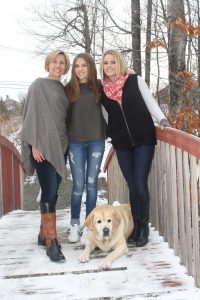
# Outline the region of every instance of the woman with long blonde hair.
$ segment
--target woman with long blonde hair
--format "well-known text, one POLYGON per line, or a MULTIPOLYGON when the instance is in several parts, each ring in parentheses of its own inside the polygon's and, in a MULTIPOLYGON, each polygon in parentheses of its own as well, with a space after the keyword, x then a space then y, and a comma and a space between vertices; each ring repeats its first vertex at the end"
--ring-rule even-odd
POLYGON ((100 70, 103 86, 101 98, 103 104, 108 113, 108 120, 107 135, 111 138, 111 142, 116 152, 119 165, 127 183, 129 190, 130 203, 134 224, 134 230, 129 240, 138 247, 143 246, 148 243, 149 229, 148 225, 149 217, 149 203, 150 201, 147 181, 154 153, 156 142, 156 133, 153 118, 164 127, 170 126, 165 116, 152 96, 148 87, 141 77, 136 74, 127 74, 125 61, 121 53, 115 50, 108 50, 103 54, 100 65, 100 70))

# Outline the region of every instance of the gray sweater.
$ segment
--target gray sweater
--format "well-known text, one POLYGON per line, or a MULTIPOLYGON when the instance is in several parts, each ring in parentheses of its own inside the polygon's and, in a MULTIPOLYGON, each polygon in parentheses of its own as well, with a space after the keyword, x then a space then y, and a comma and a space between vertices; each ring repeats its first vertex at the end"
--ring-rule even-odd
POLYGON ((77 142, 90 141, 100 139, 106 139, 106 123, 101 110, 101 104, 96 103, 95 95, 93 91, 88 88, 87 84, 80 84, 80 93, 81 95, 79 100, 71 104, 70 105, 70 116, 68 128, 69 142, 77 142))
POLYGON ((58 174, 59 174, 63 177, 66 173, 66 169, 64 157, 68 144, 67 132, 66 127, 66 122, 69 104, 62 83, 57 80, 52 80, 45 78, 37 78, 32 84, 29 89, 24 109, 23 120, 21 135, 22 144, 21 151, 22 166, 27 175, 33 175, 34 169, 31 164, 30 153, 31 155, 31 146, 32 146, 40 150, 44 155, 47 161, 49 161, 55 168, 58 174))

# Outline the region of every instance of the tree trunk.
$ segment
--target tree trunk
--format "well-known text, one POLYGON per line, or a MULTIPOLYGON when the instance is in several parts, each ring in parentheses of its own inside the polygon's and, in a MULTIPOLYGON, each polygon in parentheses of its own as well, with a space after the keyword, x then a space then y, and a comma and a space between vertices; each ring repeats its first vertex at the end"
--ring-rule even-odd
MULTIPOLYGON (((180 83, 176 75, 179 71, 185 70, 185 56, 186 44, 187 38, 185 33, 178 29, 172 28, 174 27, 169 26, 169 76, 170 98, 170 110, 173 111, 181 101, 180 87, 180 83)), ((167 6, 168 14, 168 19, 169 23, 173 22, 176 18, 182 18, 185 22, 184 1, 182 0, 168 0, 168 8, 167 6)))
MULTIPOLYGON (((151 28, 152 10, 152 0, 148 0, 147 13, 147 21, 146 38, 146 44, 151 41, 151 28)), ((151 49, 150 49, 146 47, 145 54, 145 80, 148 86, 150 86, 150 75, 151 57, 151 49)))
MULTIPOLYGON (((198 35, 198 75, 197 73, 198 83, 200 87, 200 35, 198 35)), ((200 12, 199 1, 197 1, 198 13, 198 23, 200 23, 200 12)))
POLYGON ((141 38, 140 19, 140 0, 131 0, 131 22, 132 42, 132 51, 133 67, 134 71, 138 74, 141 75, 141 38))
POLYGON ((88 18, 87 9, 85 5, 83 4, 82 3, 81 7, 80 7, 83 12, 84 26, 83 32, 84 31, 83 35, 85 39, 85 52, 90 53, 91 51, 91 40, 90 35, 89 22, 88 18))

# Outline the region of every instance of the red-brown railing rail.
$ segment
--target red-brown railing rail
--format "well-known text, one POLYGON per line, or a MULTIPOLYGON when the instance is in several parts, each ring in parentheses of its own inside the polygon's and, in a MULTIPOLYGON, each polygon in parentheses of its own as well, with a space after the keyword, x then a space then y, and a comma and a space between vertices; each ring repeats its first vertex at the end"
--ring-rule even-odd
MULTIPOLYGON (((151 226, 155 227, 164 238, 174 250, 175 255, 179 256, 181 264, 185 265, 189 275, 193 276, 197 287, 200 287, 200 193, 200 139, 190 134, 174 129, 169 128, 163 129, 156 127, 158 143, 153 161, 149 178, 149 185, 151 201, 151 209, 150 218, 151 226)), ((108 192, 109 204, 116 200, 123 202, 129 202, 127 185, 123 177, 119 168, 114 150, 111 148, 104 166, 104 170, 107 170, 108 192)))
POLYGON ((20 162, 20 154, 12 143, 4 137, 0 135, 0 216, 17 209, 22 209, 23 203, 23 173, 20 162))

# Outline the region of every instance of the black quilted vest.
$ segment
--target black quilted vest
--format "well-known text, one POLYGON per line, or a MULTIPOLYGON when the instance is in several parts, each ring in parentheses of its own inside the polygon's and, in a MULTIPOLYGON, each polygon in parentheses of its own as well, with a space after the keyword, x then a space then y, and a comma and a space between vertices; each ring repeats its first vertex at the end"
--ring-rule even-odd
POLYGON ((111 100, 107 97, 102 88, 101 93, 101 97, 102 103, 108 113, 108 117, 107 136, 111 138, 112 145, 115 149, 126 148, 130 148, 136 145, 157 145, 155 127, 152 118, 138 87, 137 77, 136 73, 132 75, 130 75, 125 83, 123 90, 122 99, 122 105, 120 106, 115 100, 111 100))

